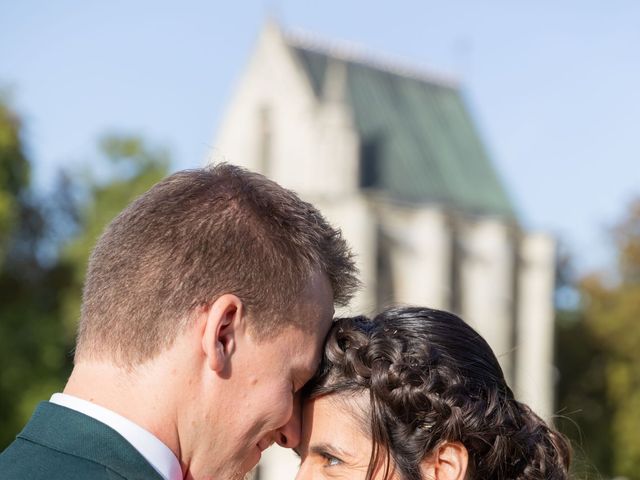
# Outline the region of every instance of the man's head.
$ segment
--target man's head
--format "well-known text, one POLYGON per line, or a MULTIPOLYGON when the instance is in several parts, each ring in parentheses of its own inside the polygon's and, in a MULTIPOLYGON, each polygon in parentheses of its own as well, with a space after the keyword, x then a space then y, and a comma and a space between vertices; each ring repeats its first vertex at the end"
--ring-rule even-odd
POLYGON ((191 313, 225 293, 235 294, 243 303, 244 309, 254 320, 252 326, 260 337, 273 335, 292 322, 304 327, 306 318, 292 319, 285 314, 298 300, 314 273, 319 272, 328 277, 336 304, 346 303, 357 285, 352 257, 339 231, 331 227, 315 208, 284 188, 262 176, 231 165, 222 164, 214 167, 177 172, 157 184, 122 211, 105 230, 92 253, 86 277, 76 353, 76 361, 85 358, 106 359, 123 366, 134 366, 153 357, 168 347, 179 333, 189 324, 191 313))
POLYGON ((221 479, 243 474, 256 463, 261 450, 274 441, 290 447, 298 442, 299 426, 294 395, 312 375, 319 361, 323 340, 330 326, 334 303, 345 304, 358 284, 353 258, 339 231, 331 227, 314 207, 263 176, 226 164, 213 167, 179 172, 166 178, 132 203, 105 229, 90 258, 84 290, 75 364, 105 363, 130 371, 151 371, 159 365, 173 379, 162 387, 165 398, 175 396, 181 403, 176 413, 177 450, 184 467, 221 479))

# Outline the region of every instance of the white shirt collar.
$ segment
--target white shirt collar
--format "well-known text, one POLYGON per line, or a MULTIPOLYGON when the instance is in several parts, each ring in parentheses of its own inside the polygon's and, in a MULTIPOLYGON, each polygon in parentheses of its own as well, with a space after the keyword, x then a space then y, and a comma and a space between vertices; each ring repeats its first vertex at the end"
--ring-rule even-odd
POLYGON ((166 445, 150 432, 124 417, 108 409, 77 397, 66 394, 56 393, 51 397, 50 402, 66 407, 91 417, 107 425, 124 437, 152 466, 165 480, 182 480, 183 476, 179 461, 173 452, 166 445))

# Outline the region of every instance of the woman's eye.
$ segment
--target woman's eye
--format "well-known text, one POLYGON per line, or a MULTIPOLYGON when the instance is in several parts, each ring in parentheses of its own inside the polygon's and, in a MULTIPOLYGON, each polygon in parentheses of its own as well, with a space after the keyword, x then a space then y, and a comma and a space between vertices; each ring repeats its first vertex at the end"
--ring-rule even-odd
POLYGON ((336 466, 342 463, 341 460, 331 455, 327 454, 322 455, 325 460, 326 464, 326 466, 336 466))

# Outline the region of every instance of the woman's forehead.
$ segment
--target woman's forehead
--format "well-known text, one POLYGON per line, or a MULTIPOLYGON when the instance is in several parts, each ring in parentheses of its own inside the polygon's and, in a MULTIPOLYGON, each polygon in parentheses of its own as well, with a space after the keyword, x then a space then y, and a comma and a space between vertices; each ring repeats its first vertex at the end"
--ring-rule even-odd
POLYGON ((306 450, 313 449, 318 446, 332 445, 336 448, 349 453, 356 457, 358 452, 348 446, 353 445, 361 448, 366 447, 366 456, 370 455, 371 443, 369 435, 363 435, 361 416, 354 413, 360 410, 354 396, 350 399, 340 395, 327 395, 314 399, 309 399, 304 402, 303 410, 302 439, 302 447, 306 450))
POLYGON ((355 434, 370 439, 370 423, 369 419, 370 403, 368 391, 335 393, 305 400, 303 406, 303 436, 306 429, 315 434, 315 439, 325 434, 330 438, 338 428, 341 432, 347 428, 355 434))

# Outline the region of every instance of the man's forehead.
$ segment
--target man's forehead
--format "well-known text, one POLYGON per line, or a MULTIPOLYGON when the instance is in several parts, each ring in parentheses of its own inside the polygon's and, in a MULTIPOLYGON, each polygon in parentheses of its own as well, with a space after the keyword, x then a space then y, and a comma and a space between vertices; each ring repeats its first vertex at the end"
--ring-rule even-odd
POLYGON ((296 316, 295 324, 302 326, 305 331, 312 334, 319 334, 324 338, 330 327, 335 313, 335 309, 333 301, 333 292, 327 276, 323 274, 315 274, 309 282, 308 286, 295 304, 290 313, 296 316))
POLYGON ((302 296, 308 300, 320 301, 329 305, 332 310, 333 308, 333 288, 329 278, 324 272, 313 272, 309 278, 306 287, 303 291, 302 296))

